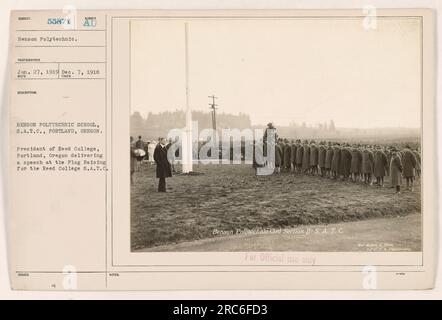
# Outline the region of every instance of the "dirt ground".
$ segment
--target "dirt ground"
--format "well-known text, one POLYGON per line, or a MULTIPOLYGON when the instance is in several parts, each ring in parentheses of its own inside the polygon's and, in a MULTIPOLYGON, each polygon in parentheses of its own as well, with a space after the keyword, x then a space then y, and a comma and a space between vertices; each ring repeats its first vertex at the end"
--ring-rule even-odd
MULTIPOLYGON (((187 250, 173 245, 180 243, 211 238, 226 239, 237 239, 231 236, 253 237, 254 245, 235 245, 233 241, 225 242, 225 250, 219 245, 206 245, 200 250, 215 251, 260 251, 272 249, 302 251, 303 246, 305 250, 320 251, 366 250, 383 251, 420 251, 420 187, 417 183, 414 191, 404 191, 398 195, 388 185, 384 188, 343 181, 336 181, 316 176, 296 175, 289 173, 278 175, 256 177, 251 165, 197 165, 193 168, 197 175, 177 175, 167 180, 167 193, 157 193, 158 181, 155 177, 155 166, 144 162, 134 176, 134 184, 131 189, 131 236, 132 250, 157 251, 157 246, 165 246, 164 250, 187 250), (295 240, 291 246, 284 237, 293 237, 289 230, 305 229, 300 226, 329 225, 340 226, 343 231, 328 238, 332 242, 324 241, 324 237, 309 238, 308 245, 297 245, 295 240), (342 222, 375 219, 359 225, 342 223, 342 222), (378 243, 386 243, 387 249, 378 243)), ((334 226, 327 226, 328 231, 334 226)))

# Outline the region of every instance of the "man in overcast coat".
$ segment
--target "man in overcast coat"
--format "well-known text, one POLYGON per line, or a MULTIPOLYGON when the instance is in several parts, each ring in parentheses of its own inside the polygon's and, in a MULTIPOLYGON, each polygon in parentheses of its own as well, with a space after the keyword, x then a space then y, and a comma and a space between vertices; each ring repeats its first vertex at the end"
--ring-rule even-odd
POLYGON ((166 192, 166 178, 172 177, 172 173, 171 166, 168 160, 166 142, 166 138, 160 138, 160 141, 155 148, 154 155, 154 160, 156 164, 156 176, 159 180, 158 192, 166 192))

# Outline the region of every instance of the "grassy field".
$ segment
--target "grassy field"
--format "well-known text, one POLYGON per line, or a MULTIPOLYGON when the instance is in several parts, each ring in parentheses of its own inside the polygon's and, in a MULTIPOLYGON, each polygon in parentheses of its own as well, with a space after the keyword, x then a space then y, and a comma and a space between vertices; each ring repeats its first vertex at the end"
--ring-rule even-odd
POLYGON ((159 252, 233 252, 292 251, 303 252, 307 251, 322 252, 399 252, 414 252, 421 251, 422 240, 421 235, 421 214, 411 214, 406 216, 387 218, 376 218, 358 221, 345 222, 323 225, 304 225, 291 228, 285 228, 276 233, 260 234, 237 234, 229 236, 219 236, 201 240, 185 241, 175 244, 170 244, 140 249, 137 251, 144 252, 154 251, 159 252))
MULTIPOLYGON (((256 177, 250 165, 194 165, 194 171, 201 174, 191 176, 177 175, 167 180, 167 193, 156 193, 158 181, 155 177, 155 165, 143 163, 139 171, 134 173, 134 184, 131 190, 131 242, 133 250, 228 235, 237 233, 237 229, 246 230, 254 230, 288 228, 303 225, 328 224, 385 217, 397 217, 420 213, 420 186, 416 184, 415 192, 404 191, 397 196, 392 189, 332 180, 315 176, 297 175, 286 173, 278 175, 256 177)), ((417 223, 416 228, 421 228, 417 223)))

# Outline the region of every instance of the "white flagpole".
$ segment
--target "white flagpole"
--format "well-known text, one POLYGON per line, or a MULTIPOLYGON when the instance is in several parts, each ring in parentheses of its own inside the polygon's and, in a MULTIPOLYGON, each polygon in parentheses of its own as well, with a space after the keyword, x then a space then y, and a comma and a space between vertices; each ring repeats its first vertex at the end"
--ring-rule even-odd
POLYGON ((189 70, 188 47, 188 25, 189 24, 185 23, 185 70, 186 92, 186 125, 183 136, 182 147, 182 158, 183 164, 182 168, 184 173, 188 173, 192 171, 193 167, 192 156, 192 118, 190 105, 189 92, 189 70))

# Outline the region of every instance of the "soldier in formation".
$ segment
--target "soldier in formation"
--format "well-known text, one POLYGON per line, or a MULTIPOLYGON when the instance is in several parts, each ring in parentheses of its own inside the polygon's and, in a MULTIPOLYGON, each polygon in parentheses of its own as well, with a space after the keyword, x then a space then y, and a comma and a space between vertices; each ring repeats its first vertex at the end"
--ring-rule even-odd
POLYGON ((415 179, 420 175, 421 166, 419 149, 412 149, 408 144, 401 151, 395 147, 363 144, 355 144, 309 140, 292 140, 277 138, 275 146, 275 173, 283 172, 297 174, 303 174, 343 181, 365 184, 369 186, 374 185, 381 187, 385 187, 385 177, 390 177, 390 187, 395 189, 399 194, 403 179, 407 190, 413 191, 415 179))

